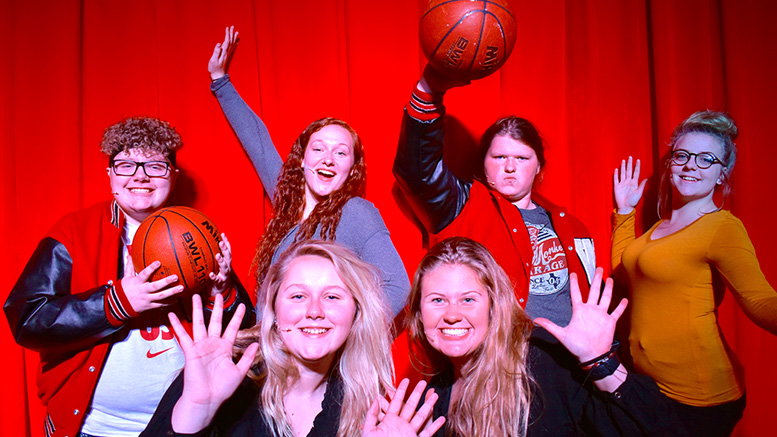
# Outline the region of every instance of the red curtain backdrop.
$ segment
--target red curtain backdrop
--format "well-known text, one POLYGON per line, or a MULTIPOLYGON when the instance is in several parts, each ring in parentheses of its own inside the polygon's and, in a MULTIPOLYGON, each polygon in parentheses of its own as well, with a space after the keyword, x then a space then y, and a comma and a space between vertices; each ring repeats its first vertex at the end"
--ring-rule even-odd
MULTIPOLYGON (((379 208, 410 274, 423 253, 423 235, 397 205, 391 168, 404 106, 424 64, 417 40, 417 25, 426 0, 365 1, 361 0, 239 0, 220 2, 197 0, 47 0, 41 1, 3 0, 0 7, 0 41, 3 47, 0 94, 2 246, 0 296, 4 300, 40 238, 64 214, 110 197, 105 160, 97 148, 103 129, 129 115, 153 115, 172 122, 186 141, 178 160, 184 176, 176 189, 175 202, 201 209, 219 224, 233 243, 235 271, 248 284, 250 259, 270 213, 259 181, 209 91, 206 64, 226 25, 236 25, 241 40, 230 71, 235 86, 268 126, 283 156, 299 133, 313 119, 332 115, 349 121, 364 139, 369 171, 367 198, 379 208)), ((655 178, 672 128, 692 112, 706 108, 729 111, 741 127, 739 159, 733 177, 734 193, 726 205, 745 223, 768 280, 777 285, 777 235, 773 230, 777 208, 768 198, 775 186, 772 166, 777 68, 777 2, 750 0, 557 0, 541 2, 510 0, 519 27, 516 48, 506 65, 495 75, 449 93, 446 99, 450 123, 457 126, 454 142, 473 142, 499 115, 516 114, 534 120, 548 142, 548 162, 539 191, 575 212, 590 228, 596 240, 599 264, 608 267, 612 171, 628 154, 642 159, 646 176, 652 177, 640 211, 644 227, 655 221, 655 178)), ((759 435, 773 428, 777 379, 771 369, 777 360, 777 339, 754 326, 728 296, 719 314, 726 337, 747 369, 748 407, 736 435, 759 435)), ((4 436, 41 436, 43 411, 34 389, 37 355, 16 346, 7 327, 0 328, 5 381, 0 400, 0 434, 4 436)), ((396 355, 403 355, 405 337, 399 337, 396 355)), ((398 362, 399 374, 407 373, 406 363, 398 362)))

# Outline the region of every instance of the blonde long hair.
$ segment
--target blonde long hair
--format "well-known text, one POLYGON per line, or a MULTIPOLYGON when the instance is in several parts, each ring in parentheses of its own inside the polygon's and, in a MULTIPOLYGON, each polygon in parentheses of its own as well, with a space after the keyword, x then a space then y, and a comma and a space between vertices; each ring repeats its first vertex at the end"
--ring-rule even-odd
POLYGON ((360 435, 369 405, 380 396, 385 396, 387 389, 392 388, 393 366, 391 352, 390 311, 380 285, 380 276, 374 267, 360 259, 347 249, 331 241, 317 240, 304 240, 292 245, 269 270, 262 286, 263 314, 261 324, 242 332, 240 338, 242 349, 253 341, 260 341, 260 353, 254 363, 253 372, 248 375, 261 386, 262 413, 267 423, 271 425, 275 436, 293 436, 283 403, 283 395, 299 377, 294 358, 285 346, 275 323, 275 303, 277 295, 291 263, 295 258, 306 255, 318 256, 332 262, 338 275, 352 294, 356 303, 356 312, 351 330, 344 344, 338 352, 329 373, 336 374, 341 378, 344 393, 337 436, 347 437, 360 435))
POLYGON ((439 374, 452 369, 454 364, 449 359, 431 346, 425 334, 421 313, 422 280, 426 274, 444 265, 461 265, 472 269, 487 292, 490 300, 488 332, 480 346, 473 352, 473 356, 460 371, 461 390, 457 399, 453 399, 446 420, 447 434, 459 436, 525 436, 528 425, 532 381, 529 375, 527 365, 528 340, 533 326, 530 319, 517 303, 512 286, 507 275, 484 246, 477 242, 463 237, 453 237, 444 240, 432 247, 419 264, 410 293, 408 327, 411 352, 416 359, 420 353, 425 353, 434 374, 439 374))

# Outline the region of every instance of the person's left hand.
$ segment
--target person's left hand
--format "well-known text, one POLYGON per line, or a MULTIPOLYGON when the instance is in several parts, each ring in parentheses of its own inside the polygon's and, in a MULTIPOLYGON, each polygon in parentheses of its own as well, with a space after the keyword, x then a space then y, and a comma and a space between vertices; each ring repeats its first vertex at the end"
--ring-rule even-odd
POLYGON ((558 339, 581 362, 588 361, 609 351, 613 339, 617 321, 623 313, 628 303, 627 299, 623 299, 610 315, 608 311, 612 296, 613 282, 611 278, 606 279, 604 289, 600 292, 603 273, 603 268, 597 268, 590 289, 587 302, 583 302, 576 274, 572 273, 570 277, 570 292, 573 311, 570 323, 565 327, 561 327, 544 318, 538 318, 534 320, 536 324, 544 328, 558 339))
POLYGON ((362 437, 407 436, 430 437, 445 423, 445 417, 440 417, 427 425, 428 419, 432 416, 433 407, 438 398, 437 394, 428 395, 423 405, 416 411, 417 406, 420 400, 426 385, 425 381, 420 381, 408 398, 407 402, 403 402, 406 391, 409 385, 409 381, 406 377, 401 382, 390 403, 383 399, 378 399, 374 401, 367 413, 363 430, 362 437))
POLYGON ((231 246, 225 234, 221 233, 221 240, 219 243, 220 253, 215 256, 216 261, 219 267, 218 275, 210 271, 209 276, 212 281, 211 293, 209 294, 213 297, 226 291, 232 286, 231 279, 231 263, 232 259, 231 250, 231 246))
POLYGON ((212 81, 214 81, 226 75, 231 56, 237 46, 239 33, 234 31, 234 26, 230 26, 225 29, 225 37, 223 43, 217 43, 214 48, 212 55, 208 63, 208 70, 212 81))

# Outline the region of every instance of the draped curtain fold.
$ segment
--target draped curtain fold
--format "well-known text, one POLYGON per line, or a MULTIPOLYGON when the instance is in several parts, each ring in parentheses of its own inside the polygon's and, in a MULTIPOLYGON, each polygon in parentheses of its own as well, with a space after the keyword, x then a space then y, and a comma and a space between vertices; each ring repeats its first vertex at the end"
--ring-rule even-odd
MULTIPOLYGON (((161 117, 176 126, 186 143, 178 158, 182 173, 173 201, 205 211, 231 238, 235 270, 245 283, 252 284, 249 271, 255 245, 271 213, 261 185, 208 89, 207 60, 227 25, 235 24, 241 39, 229 72, 238 90, 266 123, 284 157, 301 130, 315 119, 331 115, 351 122, 364 141, 369 172, 367 198, 379 208, 411 276, 424 250, 422 233, 400 207, 391 171, 403 107, 425 63, 417 41, 417 24, 426 0, 361 1, 357 0, 233 0, 217 3, 200 0, 66 0, 35 2, 4 0, 0 4, 0 40, 4 48, 0 95, 0 148, 3 267, 0 295, 4 300, 41 237, 62 215, 110 197, 105 170, 107 162, 97 147, 104 128, 126 116, 145 115, 161 117)), ((598 264, 608 267, 613 169, 629 154, 641 159, 650 184, 638 212, 643 229, 655 222, 656 179, 672 128, 695 110, 727 110, 740 124, 740 152, 733 178, 734 195, 724 205, 745 223, 768 280, 777 285, 777 234, 772 231, 777 206, 766 198, 775 186, 767 157, 771 154, 777 70, 777 3, 753 0, 556 0, 541 2, 510 0, 518 25, 516 48, 506 65, 494 75, 447 94, 446 104, 451 136, 464 154, 493 120, 509 113, 532 119, 548 141, 547 163, 539 191, 568 208, 588 225, 596 239, 598 264)), ((719 312, 723 331, 746 368, 748 407, 736 435, 756 435, 768 430, 777 411, 772 395, 777 389, 770 365, 777 361, 777 338, 756 327, 728 296, 719 312)), ((36 354, 17 347, 7 327, 0 331, 6 382, 0 402, 0 436, 42 435, 43 411, 35 392, 36 354)), ((407 356, 404 334, 396 341, 396 357, 407 356)), ((409 373, 406 357, 397 361, 398 374, 409 373)))

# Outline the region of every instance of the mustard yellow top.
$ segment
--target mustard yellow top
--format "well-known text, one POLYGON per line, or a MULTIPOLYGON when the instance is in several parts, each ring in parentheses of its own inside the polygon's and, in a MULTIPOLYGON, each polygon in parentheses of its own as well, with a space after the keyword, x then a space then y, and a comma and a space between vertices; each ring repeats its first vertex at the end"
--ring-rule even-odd
POLYGON ((712 406, 738 399, 744 392, 743 368, 723 337, 717 322, 717 309, 723 298, 726 284, 747 316, 759 326, 773 334, 777 334, 777 295, 762 273, 753 246, 741 221, 727 211, 717 211, 703 216, 688 226, 674 233, 655 240, 651 237, 659 222, 639 238, 635 240, 634 212, 627 215, 615 214, 613 218, 612 253, 613 270, 623 267, 630 281, 631 330, 629 337, 629 346, 637 371, 652 376, 666 395, 682 403, 697 406, 712 406))

